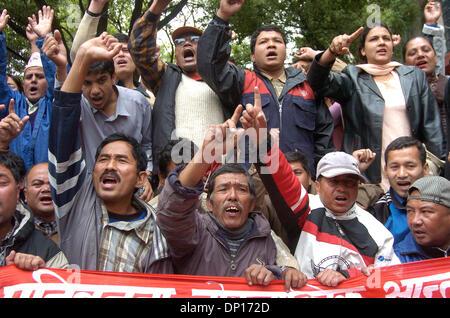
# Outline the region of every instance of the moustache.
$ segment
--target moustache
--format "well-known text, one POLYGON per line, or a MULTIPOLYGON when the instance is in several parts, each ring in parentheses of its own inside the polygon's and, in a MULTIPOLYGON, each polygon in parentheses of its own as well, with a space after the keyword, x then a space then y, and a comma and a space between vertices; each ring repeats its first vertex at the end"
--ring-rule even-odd
POLYGON ((223 207, 224 211, 225 210, 232 206, 237 206, 240 211, 244 210, 243 209, 243 206, 237 201, 226 201, 223 207))
POLYGON ((105 171, 100 175, 99 180, 100 181, 106 176, 111 176, 115 178, 119 183, 121 180, 120 176, 114 171, 106 171, 108 170, 105 171))

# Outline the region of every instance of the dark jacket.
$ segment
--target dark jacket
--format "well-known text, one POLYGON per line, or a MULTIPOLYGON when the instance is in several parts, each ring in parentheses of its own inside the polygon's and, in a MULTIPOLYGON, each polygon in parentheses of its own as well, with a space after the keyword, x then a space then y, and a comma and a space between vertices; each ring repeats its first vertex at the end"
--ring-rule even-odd
MULTIPOLYGON (((354 65, 349 65, 340 74, 331 72, 331 66, 327 67, 318 64, 321 54, 317 54, 307 76, 310 84, 317 96, 332 98, 341 104, 342 108, 345 128, 343 146, 343 151, 350 153, 358 149, 369 148, 378 155, 366 172, 367 177, 371 183, 379 183, 381 179, 381 156, 383 115, 385 102, 372 76, 354 65)), ((444 139, 437 102, 427 82, 425 73, 417 67, 403 65, 395 68, 399 75, 405 98, 407 110, 411 128, 412 136, 426 144, 427 149, 440 158, 444 158, 444 139)))
MULTIPOLYGON (((22 253, 29 254, 41 257, 45 262, 47 267, 63 268, 68 266, 68 262, 67 259, 59 247, 50 239, 44 236, 42 232, 36 229, 33 220, 32 214, 28 211, 24 209, 16 210, 14 217, 17 223, 14 231, 5 244, 6 248, 4 255, 6 258, 12 250, 18 253, 22 253)), ((4 260, 0 260, 0 264, 4 262, 4 260)))
POLYGON ((449 252, 450 248, 445 251, 438 248, 429 247, 425 247, 418 244, 415 240, 411 231, 400 243, 394 246, 394 250, 399 259, 400 259, 401 263, 405 263, 425 260, 430 259, 443 257, 447 257, 449 252))
MULTIPOLYGON (((446 84, 445 91, 445 99, 444 106, 445 104, 446 113, 447 123, 450 124, 450 80, 448 80, 446 84)), ((447 137, 446 135, 447 140, 447 144, 446 151, 447 155, 445 160, 445 162, 446 160, 444 177, 450 180, 450 163, 447 156, 450 151, 450 127, 448 127, 447 132, 447 137)))
POLYGON ((215 16, 201 37, 198 46, 198 71, 208 85, 215 91, 226 107, 232 107, 240 104, 245 105, 249 103, 254 104, 254 87, 259 86, 263 110, 267 120, 268 129, 276 128, 280 129, 280 149, 284 152, 296 151, 301 152, 309 159, 313 174, 315 170, 315 164, 326 153, 335 150, 332 142, 333 120, 327 106, 321 103, 317 106, 314 94, 306 80, 306 75, 296 68, 286 68, 286 82, 280 96, 278 98, 272 83, 266 77, 257 70, 253 71, 243 70, 236 66, 228 63, 231 51, 230 40, 231 31, 227 22, 215 16))

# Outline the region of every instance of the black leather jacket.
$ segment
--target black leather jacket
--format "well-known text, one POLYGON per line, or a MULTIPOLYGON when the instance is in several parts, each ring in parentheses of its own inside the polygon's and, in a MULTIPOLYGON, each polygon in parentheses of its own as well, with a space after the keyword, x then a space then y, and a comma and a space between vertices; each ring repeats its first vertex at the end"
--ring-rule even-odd
MULTIPOLYGON (((318 64, 321 54, 317 54, 307 77, 310 84, 317 95, 329 97, 339 102, 342 106, 345 129, 344 134, 343 150, 349 154, 358 149, 369 148, 377 154, 375 161, 366 171, 366 175, 371 183, 377 183, 381 181, 381 157, 383 115, 385 102, 372 76, 354 65, 349 65, 340 73, 330 72, 331 67, 318 64)), ((440 158, 445 157, 443 132, 437 103, 426 79, 425 73, 417 67, 403 65, 396 68, 399 76, 405 99, 412 135, 425 144, 428 150, 440 158)))

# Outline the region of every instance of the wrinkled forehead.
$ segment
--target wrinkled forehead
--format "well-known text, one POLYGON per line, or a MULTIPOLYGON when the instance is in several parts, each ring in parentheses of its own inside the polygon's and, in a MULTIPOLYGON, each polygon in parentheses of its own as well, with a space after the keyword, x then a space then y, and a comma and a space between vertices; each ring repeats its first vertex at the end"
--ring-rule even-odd
POLYGON ((236 185, 245 186, 249 186, 247 177, 245 174, 241 173, 224 173, 215 177, 215 187, 222 185, 228 185, 232 186, 236 185))
POLYGON ((25 68, 24 77, 26 77, 28 75, 37 74, 35 75, 40 75, 44 74, 44 70, 43 67, 37 66, 33 66, 26 69, 25 68))

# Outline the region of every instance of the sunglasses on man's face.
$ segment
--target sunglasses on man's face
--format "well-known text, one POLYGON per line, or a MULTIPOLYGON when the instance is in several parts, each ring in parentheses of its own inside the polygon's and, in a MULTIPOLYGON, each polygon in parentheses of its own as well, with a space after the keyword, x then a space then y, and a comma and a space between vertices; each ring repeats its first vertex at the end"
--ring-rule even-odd
POLYGON ((184 44, 187 40, 191 42, 192 43, 197 43, 199 40, 200 36, 196 35, 193 35, 189 37, 186 37, 174 39, 174 43, 176 46, 184 44))

